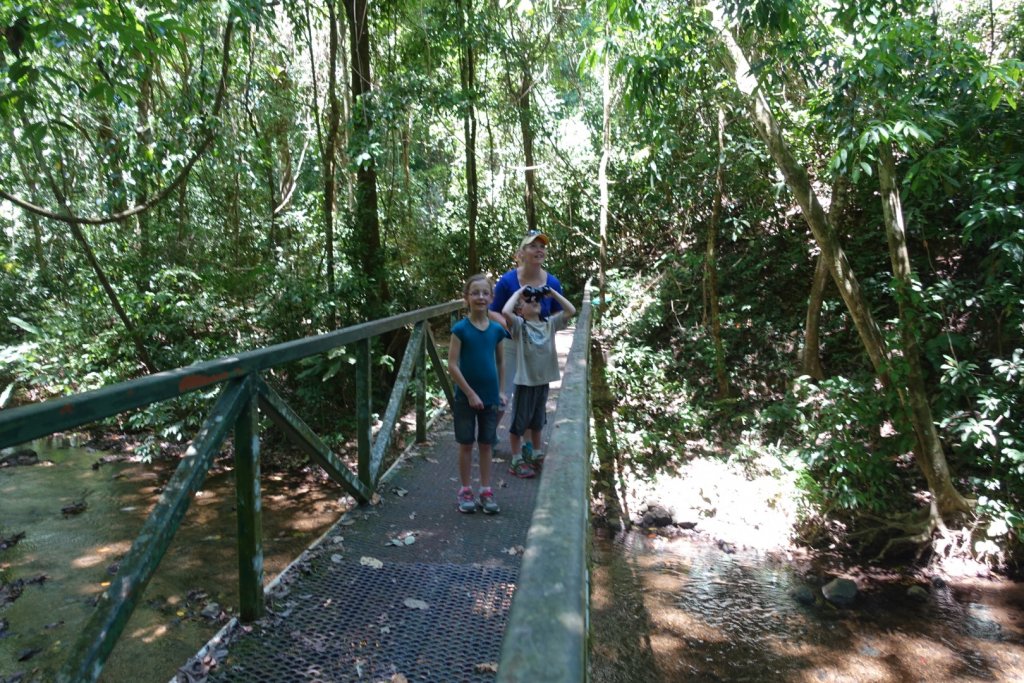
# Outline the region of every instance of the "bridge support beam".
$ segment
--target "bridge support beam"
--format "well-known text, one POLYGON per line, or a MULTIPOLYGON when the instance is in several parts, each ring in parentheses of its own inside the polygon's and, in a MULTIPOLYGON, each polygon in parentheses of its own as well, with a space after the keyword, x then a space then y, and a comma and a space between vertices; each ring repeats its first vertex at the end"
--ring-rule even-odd
POLYGON ((262 527, 259 451, 260 449, 255 391, 251 391, 243 406, 235 423, 234 440, 238 544, 240 617, 243 622, 255 621, 264 614, 262 527))

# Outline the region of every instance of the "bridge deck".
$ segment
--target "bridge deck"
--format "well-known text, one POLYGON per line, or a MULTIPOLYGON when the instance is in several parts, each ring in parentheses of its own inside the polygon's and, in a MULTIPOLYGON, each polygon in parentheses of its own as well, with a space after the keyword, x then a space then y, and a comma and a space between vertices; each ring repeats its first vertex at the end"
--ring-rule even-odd
MULTIPOLYGON (((197 663, 206 655, 219 663, 208 675, 210 681, 402 681, 493 681, 540 479, 521 480, 508 473, 507 430, 510 416, 507 412, 499 428, 499 445, 491 478, 501 514, 459 514, 454 501, 458 487, 456 446, 449 415, 437 421, 426 443, 414 446, 385 479, 379 504, 363 506, 350 512, 274 582, 268 592, 268 615, 250 626, 230 625, 190 663, 198 673, 207 667, 197 663)), ((559 350, 563 362, 572 340, 571 330, 559 334, 559 350)), ((558 395, 558 383, 552 385, 549 421, 558 395)), ((514 371, 509 365, 507 380, 510 386, 514 371)), ((474 463, 474 489, 479 477, 474 463)))

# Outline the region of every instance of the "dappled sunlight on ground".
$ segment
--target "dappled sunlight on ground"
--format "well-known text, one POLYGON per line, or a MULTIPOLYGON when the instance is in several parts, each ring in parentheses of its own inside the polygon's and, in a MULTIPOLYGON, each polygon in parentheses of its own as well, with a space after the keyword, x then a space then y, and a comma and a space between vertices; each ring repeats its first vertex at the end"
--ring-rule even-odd
POLYGON ((660 475, 655 481, 631 480, 624 485, 630 517, 638 518, 644 501, 671 509, 675 520, 693 524, 693 529, 664 534, 656 529, 637 528, 613 537, 599 533, 594 541, 591 616, 592 629, 591 678, 594 683, 674 683, 678 681, 755 681, 877 683, 1024 680, 1024 585, 981 578, 953 579, 927 586, 925 599, 908 597, 908 584, 892 571, 866 566, 848 572, 862 590, 851 607, 835 607, 822 599, 819 588, 834 575, 811 571, 804 552, 790 546, 790 530, 796 517, 796 501, 790 490, 793 475, 771 457, 746 462, 700 459, 683 465, 676 476, 660 475), (797 588, 810 588, 815 604, 798 602, 797 588))
POLYGON ((699 529, 717 538, 747 547, 764 550, 789 548, 792 525, 796 519, 796 504, 793 481, 796 475, 773 458, 764 455, 759 461, 747 464, 707 458, 695 459, 681 466, 677 475, 662 474, 649 481, 638 479, 631 481, 627 488, 627 504, 631 510, 637 510, 643 501, 657 501, 674 511, 676 520, 694 521, 699 529))

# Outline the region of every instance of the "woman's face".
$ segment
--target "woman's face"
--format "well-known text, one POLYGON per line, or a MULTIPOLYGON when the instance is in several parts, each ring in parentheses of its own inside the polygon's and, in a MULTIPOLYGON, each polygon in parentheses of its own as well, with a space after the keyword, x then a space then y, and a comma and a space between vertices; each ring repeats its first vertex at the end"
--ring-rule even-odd
POLYGON ((546 256, 546 247, 541 240, 536 239, 520 249, 520 260, 524 265, 531 264, 542 265, 546 256))

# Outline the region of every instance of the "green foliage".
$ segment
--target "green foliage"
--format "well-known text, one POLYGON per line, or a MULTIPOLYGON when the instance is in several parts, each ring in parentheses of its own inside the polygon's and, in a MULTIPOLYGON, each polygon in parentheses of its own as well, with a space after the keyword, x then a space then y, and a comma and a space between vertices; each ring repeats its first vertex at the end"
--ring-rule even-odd
MULTIPOLYGON (((522 121, 532 126, 540 224, 554 238, 548 266, 575 293, 598 272, 601 238, 595 171, 607 151, 610 203, 605 239, 609 305, 600 315, 623 450, 643 468, 671 467, 695 451, 754 453, 751 442, 802 457, 806 490, 822 511, 902 511, 921 487, 895 394, 878 391, 846 307, 829 284, 821 317, 821 357, 828 379, 817 384, 795 379, 817 246, 722 65, 720 43, 702 5, 614 0, 601 4, 479 3, 461 21, 455 3, 438 0, 371 4, 373 90, 345 119, 336 153, 336 205, 325 207, 329 27, 322 3, 156 2, 141 8, 103 1, 31 1, 0 6, 0 190, 57 213, 102 217, 149 201, 179 175, 211 130, 217 135, 179 186, 154 207, 129 219, 80 226, 120 305, 159 368, 166 369, 362 322, 367 312, 367 266, 356 249, 354 172, 371 161, 376 172, 381 244, 392 298, 385 311, 409 310, 456 297, 468 267, 469 229, 463 117, 472 103, 477 123, 478 218, 474 237, 480 267, 496 275, 508 269, 525 223, 522 121), (719 402, 704 265, 720 163, 724 174, 716 253, 721 334, 732 397, 719 402), (223 107, 211 117, 228 17, 235 20, 223 107), (459 68, 469 45, 476 53, 475 87, 464 92, 459 68), (603 149, 604 66, 609 66, 610 149, 603 149), (723 153, 718 148, 718 112, 724 114, 723 153), (326 211, 333 212, 333 242, 326 238, 326 211), (373 118, 369 131, 354 123, 363 113, 373 118)), ((1021 3, 811 3, 800 0, 722 3, 791 147, 823 197, 846 207, 832 216, 846 254, 892 348, 901 342, 900 302, 917 307, 910 329, 922 348, 925 377, 959 490, 978 499, 991 544, 1012 545, 1021 529, 1020 358, 1024 340, 1024 129, 1019 124, 1024 38, 1021 3), (878 203, 877 148, 893 147, 913 271, 910 291, 896 291, 878 203)), ((0 408, 101 386, 143 373, 136 348, 68 225, 3 203, 0 208, 0 408)), ((350 435, 351 371, 344 350, 275 371, 269 380, 337 445, 350 435)), ((209 398, 200 395, 121 418, 126 429, 152 430, 149 448, 193 434, 209 398)), ((335 80, 341 101, 352 74, 338 72, 335 80)), ((394 368, 376 367, 380 391, 394 368)), ((906 370, 897 357, 892 367, 897 387, 906 370)))
POLYGON ((907 475, 912 439, 895 434, 889 418, 893 407, 885 392, 880 392, 871 377, 859 380, 838 376, 817 383, 804 376, 796 378, 785 400, 767 411, 769 422, 785 430, 793 451, 806 465, 802 475, 802 485, 815 506, 825 514, 865 511, 882 514, 904 508, 909 500, 909 485, 919 486, 920 482, 907 475))
POLYGON ((950 436, 962 476, 979 496, 980 514, 992 524, 998 523, 1018 535, 1024 532, 1024 425, 1021 418, 1024 413, 1024 349, 1016 348, 1009 357, 989 359, 988 368, 947 355, 942 366, 941 389, 944 402, 952 407, 940 425, 950 436))
POLYGON ((681 445, 686 440, 699 440, 707 427, 707 413, 694 399, 696 391, 687 378, 680 373, 677 358, 666 347, 656 348, 649 345, 654 332, 651 326, 659 320, 658 305, 652 292, 643 290, 643 282, 640 278, 614 277, 609 284, 609 309, 602 313, 601 334, 610 341, 607 356, 606 380, 615 405, 615 425, 620 453, 641 471, 653 473, 661 469, 677 467, 689 456, 681 445))

